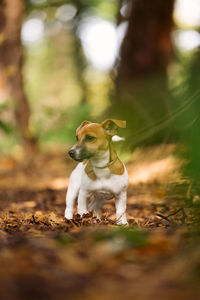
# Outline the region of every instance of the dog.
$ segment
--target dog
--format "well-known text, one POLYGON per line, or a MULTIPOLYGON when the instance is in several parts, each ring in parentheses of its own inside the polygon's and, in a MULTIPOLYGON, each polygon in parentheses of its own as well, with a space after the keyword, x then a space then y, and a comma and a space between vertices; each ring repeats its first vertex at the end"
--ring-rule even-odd
POLYGON ((78 214, 82 216, 90 211, 93 211, 93 215, 99 217, 98 212, 105 202, 106 199, 115 197, 116 217, 117 224, 123 225, 127 224, 126 210, 128 179, 128 174, 125 166, 118 157, 115 151, 112 139, 116 134, 118 128, 126 128, 126 121, 110 119, 107 119, 100 124, 87 121, 83 121, 76 131, 76 135, 77 143, 68 152, 70 157, 79 163, 72 172, 69 181, 68 190, 66 196, 66 200, 65 219, 73 219, 73 214, 76 198, 78 198, 78 214), (88 200, 94 194, 94 200, 88 205, 88 200))

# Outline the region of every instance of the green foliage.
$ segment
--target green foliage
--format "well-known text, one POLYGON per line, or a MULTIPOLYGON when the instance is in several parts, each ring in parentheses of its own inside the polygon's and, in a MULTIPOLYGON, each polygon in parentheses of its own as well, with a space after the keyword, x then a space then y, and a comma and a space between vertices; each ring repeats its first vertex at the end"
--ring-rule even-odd
POLYGON ((0 112, 1 112, 9 107, 8 106, 6 103, 1 103, 0 106, 0 112))
MULTIPOLYGON (((4 121, 1 119, 0 120, 0 128, 3 132, 7 134, 11 133, 13 129, 12 128, 12 127, 8 122, 4 121)), ((0 114, 5 110, 9 107, 8 106, 6 103, 2 103, 1 105, 0 103, 0 114)))
POLYGON ((61 112, 58 122, 57 122, 50 128, 44 134, 41 138, 44 142, 48 142, 53 141, 59 143, 74 143, 75 141, 75 133, 76 129, 80 124, 80 123, 86 119, 92 120, 90 115, 91 111, 91 107, 90 106, 86 104, 82 104, 71 108, 61 112))
POLYGON ((191 53, 189 57, 185 58, 182 56, 180 60, 180 74, 178 74, 179 79, 177 86, 173 88, 172 92, 173 98, 173 109, 177 110, 177 108, 182 107, 181 113, 177 115, 172 125, 174 131, 176 135, 177 151, 177 155, 183 159, 184 163, 182 167, 182 174, 184 181, 179 183, 175 187, 176 193, 180 195, 181 200, 185 200, 180 205, 184 207, 189 207, 193 209, 193 216, 196 215, 194 223, 200 228, 200 220, 199 216, 200 202, 200 187, 199 183, 200 179, 200 141, 199 137, 200 129, 200 99, 199 76, 200 61, 199 60, 199 54, 191 53))
MULTIPOLYGON (((194 55, 190 63, 185 64, 185 69, 183 81, 175 91, 174 101, 174 105, 179 106, 185 104, 185 108, 180 116, 176 120, 174 124, 174 128, 179 134, 179 140, 184 147, 184 158, 186 159, 187 163, 184 170, 185 175, 194 181, 194 183, 197 187, 200 179, 200 141, 199 137, 200 129, 200 100, 199 77, 199 70, 200 64, 198 55, 194 55)), ((198 189, 200 193, 200 189, 198 188, 198 189)))
POLYGON ((101 15, 107 18, 116 18, 118 11, 118 5, 119 5, 118 1, 114 0, 81 0, 77 1, 69 0, 52 0, 47 2, 47 1, 43 3, 39 3, 28 0, 26 0, 26 9, 27 13, 31 12, 31 11, 36 9, 40 10, 44 10, 50 8, 55 8, 55 9, 65 4, 69 4, 73 5, 77 7, 79 11, 79 14, 86 13, 91 13, 91 10, 97 14, 101 15))
POLYGON ((58 245, 63 246, 69 245, 75 242, 75 239, 70 235, 66 233, 67 234, 61 234, 56 237, 56 241, 58 245))
POLYGON ((5 122, 0 120, 0 127, 4 132, 8 134, 12 132, 12 127, 10 126, 11 125, 5 122))
POLYGON ((100 230, 95 232, 94 235, 94 241, 111 240, 122 239, 125 244, 128 245, 136 247, 146 245, 148 242, 148 236, 146 232, 137 229, 125 227, 121 227, 107 231, 104 231, 100 230))

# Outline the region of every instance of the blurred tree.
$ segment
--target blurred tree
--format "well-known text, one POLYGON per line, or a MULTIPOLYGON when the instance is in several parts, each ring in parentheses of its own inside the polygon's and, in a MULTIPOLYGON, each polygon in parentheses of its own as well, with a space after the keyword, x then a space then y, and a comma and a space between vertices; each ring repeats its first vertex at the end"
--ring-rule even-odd
MULTIPOLYGON (((81 100, 81 104, 86 104, 88 99, 88 95, 87 90, 88 88, 84 76, 84 71, 87 65, 85 56, 84 56, 82 47, 80 39, 78 35, 78 30, 82 17, 85 13, 87 15, 88 11, 91 7, 96 5, 101 0, 93 0, 92 3, 86 1, 78 0, 65 0, 47 1, 43 3, 38 3, 30 0, 26 0, 26 8, 28 13, 34 10, 47 10, 50 8, 55 10, 59 7, 61 7, 66 4, 73 5, 76 10, 76 13, 72 21, 71 19, 71 24, 72 40, 72 44, 73 50, 71 55, 72 55, 74 65, 74 69, 78 85, 81 89, 82 93, 81 100)), ((52 14, 51 17, 52 19, 52 14)))
MULTIPOLYGON (((173 13, 174 0, 163 1, 161 0, 154 0, 148 1, 144 0, 126 1, 126 15, 124 18, 119 12, 119 23, 128 20, 128 28, 121 47, 120 60, 117 70, 117 75, 115 79, 116 89, 116 97, 118 101, 119 107, 121 102, 123 106, 123 110, 125 117, 132 120, 132 123, 135 128, 141 127, 141 125, 151 124, 166 114, 169 109, 169 98, 167 86, 167 67, 170 59, 173 53, 173 49, 171 39, 171 33, 173 26, 172 12, 173 13), (132 109, 129 108, 131 103, 132 109), (127 104, 127 111, 125 108, 127 104)), ((122 8, 125 1, 121 1, 122 8)))
POLYGON ((11 98, 14 102, 16 122, 19 128, 25 147, 29 150, 36 150, 36 143, 35 139, 31 135, 29 126, 30 110, 27 98, 24 91, 23 84, 22 65, 23 67, 23 57, 21 41, 21 28, 23 19, 24 5, 24 1, 20 0, 0 0, 0 76, 1 88, 6 89, 6 98, 11 98))
POLYGON ((166 68, 173 50, 171 39, 171 33, 173 26, 172 14, 173 10, 174 0, 170 0, 166 1, 158 0, 147 1, 143 0, 136 0, 129 4, 131 8, 129 19, 128 29, 121 48, 121 61, 118 70, 118 74, 116 79, 117 87, 120 89, 127 88, 130 83, 139 77, 142 78, 151 74, 157 72, 166 76, 166 68))

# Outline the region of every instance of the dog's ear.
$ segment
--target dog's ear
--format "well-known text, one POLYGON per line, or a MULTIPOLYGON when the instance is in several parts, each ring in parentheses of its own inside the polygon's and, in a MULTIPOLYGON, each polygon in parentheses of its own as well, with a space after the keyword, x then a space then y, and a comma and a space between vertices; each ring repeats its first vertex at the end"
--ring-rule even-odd
POLYGON ((86 125, 90 124, 91 122, 86 120, 85 121, 84 120, 76 130, 76 136, 78 134, 79 130, 85 126, 86 125))
POLYGON ((108 135, 112 136, 116 135, 118 127, 119 128, 125 128, 126 126, 126 121, 122 120, 108 119, 107 119, 101 123, 102 126, 105 131, 108 135))

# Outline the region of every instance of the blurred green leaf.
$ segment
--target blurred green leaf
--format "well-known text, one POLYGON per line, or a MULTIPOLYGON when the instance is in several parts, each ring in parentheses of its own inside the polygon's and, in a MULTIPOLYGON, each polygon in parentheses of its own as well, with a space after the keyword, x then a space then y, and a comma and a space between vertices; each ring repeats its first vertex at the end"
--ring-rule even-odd
POLYGON ((8 134, 12 132, 12 127, 7 123, 0 120, 0 127, 4 132, 8 134))
POLYGON ((97 231, 94 236, 94 239, 96 242, 104 240, 112 240, 118 238, 123 238, 126 244, 137 247, 138 246, 142 246, 148 243, 148 236, 146 232, 135 229, 123 227, 119 227, 119 228, 108 231, 97 231))
POLYGON ((63 235, 59 235, 56 239, 56 241, 59 245, 64 246, 72 243, 75 242, 74 238, 73 238, 68 234, 61 234, 63 235))
MULTIPOLYGON (((80 123, 86 119, 92 120, 91 119, 90 115, 91 109, 90 105, 86 104, 81 104, 83 105, 76 106, 61 112, 59 117, 57 121, 52 125, 51 123, 51 127, 42 135, 42 140, 47 142, 48 141, 55 141, 61 143, 67 143, 65 142, 74 143, 75 141, 75 133, 76 129, 80 124, 80 123)), ((48 114, 52 111, 48 110, 48 114)))
POLYGON ((0 112, 3 111, 3 110, 8 108, 8 105, 5 103, 1 103, 0 106, 0 112))

